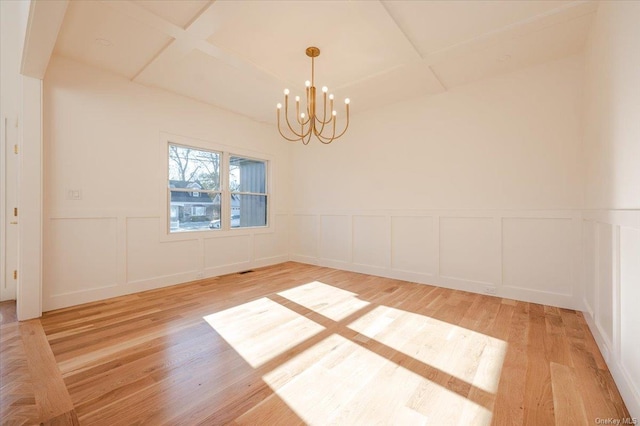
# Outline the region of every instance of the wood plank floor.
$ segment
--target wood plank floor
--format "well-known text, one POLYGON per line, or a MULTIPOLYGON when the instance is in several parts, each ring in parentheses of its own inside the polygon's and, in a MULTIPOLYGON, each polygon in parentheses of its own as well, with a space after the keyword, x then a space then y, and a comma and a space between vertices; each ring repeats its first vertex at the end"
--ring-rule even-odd
POLYGON ((593 424, 597 418, 629 418, 628 412, 580 312, 290 262, 245 273, 229 275, 50 312, 33 322, 2 324, 2 395, 0 403, 3 424, 85 424, 89 425, 178 424, 480 424, 512 425, 593 424))

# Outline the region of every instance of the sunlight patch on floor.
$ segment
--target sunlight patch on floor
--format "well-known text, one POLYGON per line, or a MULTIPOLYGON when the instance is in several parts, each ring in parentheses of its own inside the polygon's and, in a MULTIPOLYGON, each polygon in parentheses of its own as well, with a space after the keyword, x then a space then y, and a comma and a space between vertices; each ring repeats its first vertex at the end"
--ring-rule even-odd
POLYGON ((507 342, 477 332, 429 317, 385 306, 379 306, 349 324, 349 328, 422 362, 438 369, 488 392, 496 393, 507 348, 507 342))
POLYGON ((236 420, 241 424, 261 423, 268 418, 278 423, 302 420, 309 424, 491 424, 493 404, 507 347, 507 342, 471 330, 426 316, 382 305, 376 306, 358 298, 358 294, 315 281, 277 293, 292 310, 279 303, 276 298, 263 298, 203 317, 254 369, 306 341, 301 352, 263 374, 262 378, 274 392, 236 420), (324 327, 301 314, 309 310, 336 322, 333 334, 321 340, 319 335, 312 347, 308 340, 322 331, 324 327))
POLYGON ((322 331, 324 327, 267 298, 261 298, 202 318, 227 341, 251 366, 255 368, 322 331))
POLYGON ((283 297, 318 313, 335 321, 339 321, 348 316, 356 312, 369 304, 369 302, 359 299, 357 294, 320 282, 316 281, 310 283, 298 286, 294 288, 277 293, 283 297))
POLYGON ((333 334, 309 349, 264 375, 263 379, 276 393, 240 418, 240 423, 259 421, 280 398, 307 424, 463 424, 489 424, 491 419, 490 411, 468 399, 432 382, 425 378, 339 335, 333 334))

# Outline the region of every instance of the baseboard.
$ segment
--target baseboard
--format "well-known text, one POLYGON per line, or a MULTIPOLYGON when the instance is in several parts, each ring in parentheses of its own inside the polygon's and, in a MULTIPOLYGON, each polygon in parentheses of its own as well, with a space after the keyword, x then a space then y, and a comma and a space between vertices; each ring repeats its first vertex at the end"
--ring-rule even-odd
POLYGON ((588 326, 604 358, 628 410, 632 418, 640 419, 640 392, 635 387, 632 380, 627 373, 624 367, 620 362, 614 351, 606 343, 607 339, 601 334, 594 319, 589 313, 585 313, 584 316, 588 326))
POLYGON ((532 303, 541 304, 582 311, 584 306, 572 296, 557 293, 537 291, 528 289, 505 286, 497 286, 492 283, 447 276, 441 276, 429 273, 422 273, 357 264, 309 256, 291 255, 290 260, 302 263, 316 265, 354 272, 417 283, 436 286, 454 290, 464 291, 486 295, 517 300, 532 303))
POLYGON ((252 262, 252 267, 257 268, 262 267, 269 266, 289 261, 289 256, 287 253, 286 255, 282 255, 264 258, 256 259, 252 262))
POLYGON ((125 284, 114 284, 107 286, 54 295, 43 299, 43 312, 49 311, 111 298, 169 286, 182 284, 198 280, 242 271, 253 268, 273 265, 285 262, 290 258, 286 255, 259 259, 252 262, 244 262, 212 268, 207 268, 203 271, 190 271, 176 274, 147 278, 141 280, 131 281, 125 284))
POLYGON ((198 271, 189 271, 182 273, 155 277, 147 279, 132 281, 125 284, 116 284, 109 286, 53 295, 47 298, 43 298, 43 312, 49 311, 111 298, 178 284, 196 280, 201 278, 198 271))

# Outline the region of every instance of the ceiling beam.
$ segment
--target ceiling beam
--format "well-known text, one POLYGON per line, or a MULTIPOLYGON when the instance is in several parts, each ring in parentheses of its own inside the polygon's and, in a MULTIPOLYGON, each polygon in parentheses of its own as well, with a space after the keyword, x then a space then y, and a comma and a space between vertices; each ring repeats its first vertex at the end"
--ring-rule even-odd
POLYGON ((68 5, 68 0, 31 0, 29 6, 29 13, 24 42, 21 66, 21 74, 38 79, 43 79, 57 39, 68 5))
POLYGON ((200 12, 198 17, 192 22, 186 30, 179 26, 165 20, 131 1, 115 1, 101 0, 102 3, 148 26, 160 31, 174 40, 162 49, 140 70, 136 74, 133 79, 140 77, 148 67, 160 59, 164 53, 177 49, 184 52, 196 49, 231 66, 248 72, 254 75, 257 79, 264 80, 265 74, 276 80, 281 80, 276 76, 253 63, 230 53, 193 34, 189 29, 196 26, 215 2, 212 2, 200 12))
MULTIPOLYGON (((379 0, 379 2, 389 18, 395 25, 402 34, 406 40, 411 46, 421 60, 424 61, 424 58, 420 51, 417 47, 414 41, 409 37, 407 33, 393 16, 383 1, 379 0)), ((448 89, 443 82, 435 72, 430 65, 427 68, 429 71, 441 86, 443 90, 447 91, 448 89)))

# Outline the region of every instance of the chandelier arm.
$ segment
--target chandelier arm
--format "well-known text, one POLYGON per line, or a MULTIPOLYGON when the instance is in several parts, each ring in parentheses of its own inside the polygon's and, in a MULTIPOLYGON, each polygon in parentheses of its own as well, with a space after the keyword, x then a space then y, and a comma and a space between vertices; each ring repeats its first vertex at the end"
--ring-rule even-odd
POLYGON ((336 120, 334 116, 333 119, 333 123, 332 127, 333 129, 331 139, 327 136, 323 136, 322 134, 316 135, 319 141, 324 144, 329 144, 335 140, 336 139, 337 139, 335 135, 336 125, 336 120))
POLYGON ((280 135, 285 139, 292 142, 297 142, 302 140, 302 138, 298 138, 294 139, 288 137, 278 128, 280 135))
POLYGON ((297 135, 297 134, 293 129, 289 121, 288 110, 288 95, 285 95, 285 117, 287 125, 292 132, 297 135))
POLYGON ((292 142, 296 142, 302 140, 302 137, 298 137, 300 136, 296 134, 298 133, 293 132, 297 137, 296 139, 292 139, 288 137, 282 132, 280 124, 280 115, 278 110, 278 130, 281 136, 287 140, 292 142))
POLYGON ((315 133, 317 137, 317 135, 322 135, 325 125, 329 122, 324 120, 326 120, 326 92, 323 92, 323 116, 322 120, 316 118, 317 122, 321 124, 320 130, 315 129, 315 133))
MULTIPOLYGON (((288 98, 289 97, 285 96, 285 112, 286 122, 291 132, 295 134, 297 136, 304 137, 302 136, 297 134, 297 133, 293 128, 290 123, 288 113, 288 98)), ((308 119, 304 121, 299 117, 298 110, 298 103, 296 103, 297 108, 296 109, 296 120, 299 124, 303 125, 307 123, 309 121, 308 119)), ((306 136, 306 134, 303 135, 306 136)))
POLYGON ((303 138, 307 136, 311 131, 311 127, 307 128, 307 130, 304 129, 305 126, 308 122, 308 120, 303 123, 300 123, 301 131, 300 133, 296 132, 291 126, 290 128, 291 132, 295 134, 297 136, 303 138))
POLYGON ((347 103, 346 108, 346 117, 347 119, 345 127, 343 131, 337 136, 334 138, 336 139, 340 137, 345 133, 348 128, 349 124, 349 106, 347 103))
MULTIPOLYGON (((285 105, 285 113, 286 123, 289 130, 292 133, 298 138, 302 138, 308 135, 304 132, 303 132, 299 134, 294 130, 289 121, 288 113, 287 112, 287 105, 285 105)), ((279 109, 278 112, 278 126, 280 126, 280 120, 279 109)))
POLYGON ((327 95, 326 91, 323 91, 323 117, 322 121, 323 125, 326 124, 326 114, 327 108, 326 110, 327 104, 327 95))
POLYGON ((326 109, 327 104, 326 101, 327 96, 326 92, 324 92, 323 101, 324 112, 322 121, 320 121, 323 125, 325 124, 329 124, 331 121, 333 117, 332 118, 332 113, 333 109, 332 108, 333 104, 333 100, 331 100, 331 105, 330 110, 329 119, 326 119, 327 115, 326 114, 327 110, 326 109))
MULTIPOLYGON (((323 92, 323 120, 317 119, 317 122, 321 124, 320 130, 318 132, 317 128, 314 132, 318 138, 319 140, 321 136, 327 138, 326 136, 323 136, 324 129, 326 124, 329 124, 334 118, 332 114, 328 120, 326 120, 326 92, 323 92)), ((333 100, 331 100, 331 105, 333 102, 333 100)), ((335 127, 334 130, 335 132, 335 127)))
MULTIPOLYGON (((330 106, 329 110, 331 111, 331 115, 330 115, 328 120, 325 121, 326 115, 325 118, 324 116, 322 121, 318 120, 319 121, 323 124, 327 124, 330 123, 333 118, 332 111, 333 113, 333 99, 330 99, 330 106)), ((325 100, 325 108, 326 106, 326 99, 325 100)), ((326 97, 326 93, 325 96, 326 97)))
POLYGON ((317 127, 315 128, 314 129, 314 133, 316 136, 320 136, 324 130, 325 123, 324 123, 321 121, 316 119, 321 125, 319 131, 317 127))
POLYGON ((308 145, 310 142, 311 138, 313 134, 312 129, 312 127, 310 127, 306 136, 308 135, 308 137, 306 141, 305 142, 304 137, 301 139, 304 145, 308 145))

